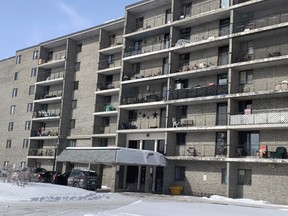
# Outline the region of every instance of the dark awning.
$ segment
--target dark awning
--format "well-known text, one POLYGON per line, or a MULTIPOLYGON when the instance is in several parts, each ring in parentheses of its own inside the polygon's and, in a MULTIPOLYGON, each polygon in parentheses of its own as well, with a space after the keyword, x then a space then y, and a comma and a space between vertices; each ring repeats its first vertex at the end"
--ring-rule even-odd
POLYGON ((84 148, 78 147, 68 147, 55 159, 59 162, 85 163, 99 164, 132 165, 141 165, 146 166, 144 165, 157 166, 166 166, 167 162, 165 156, 157 152, 146 150, 133 149, 129 148, 113 147, 82 147, 84 148))

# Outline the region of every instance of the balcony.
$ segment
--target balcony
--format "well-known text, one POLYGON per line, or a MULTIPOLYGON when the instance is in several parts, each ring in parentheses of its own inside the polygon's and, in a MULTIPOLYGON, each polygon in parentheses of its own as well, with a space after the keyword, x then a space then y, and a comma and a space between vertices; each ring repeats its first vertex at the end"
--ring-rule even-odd
POLYGON ((286 111, 280 111, 276 112, 270 111, 272 112, 265 112, 261 113, 249 114, 231 115, 230 118, 230 125, 248 125, 267 124, 287 124, 288 122, 288 112, 286 111))
POLYGON ((127 94, 123 95, 121 99, 121 105, 135 104, 142 103, 148 103, 155 102, 159 101, 166 100, 166 96, 162 95, 162 92, 155 92, 151 93, 138 95, 132 94, 127 94))
POLYGON ((38 129, 34 131, 33 130, 31 136, 37 138, 35 137, 50 138, 58 137, 58 130, 60 129, 56 128, 40 128, 38 129))
POLYGON ((140 22, 136 24, 130 25, 127 26, 128 34, 140 31, 149 30, 154 28, 159 27, 165 24, 171 23, 172 21, 172 16, 168 18, 166 18, 166 14, 160 14, 162 15, 155 16, 151 18, 145 19, 144 18, 143 23, 140 22))
POLYGON ((278 44, 280 45, 276 45, 267 47, 262 47, 252 48, 252 50, 251 51, 243 50, 239 52, 237 56, 234 56, 234 63, 245 62, 264 59, 269 58, 281 59, 282 56, 285 58, 287 58, 288 52, 288 44, 278 44))
POLYGON ((53 55, 47 58, 40 58, 38 61, 38 63, 39 67, 47 69, 49 68, 53 68, 63 66, 65 65, 66 56, 66 52, 65 51, 61 51, 63 52, 53 53, 53 55))
POLYGON ((110 51, 108 50, 117 49, 118 51, 119 47, 121 49, 122 44, 123 46, 123 37, 121 34, 120 36, 116 36, 113 41, 101 42, 101 46, 102 48, 98 51, 105 53, 110 51))
POLYGON ((55 150, 57 149, 53 148, 33 148, 29 149, 28 158, 29 156, 38 157, 54 157, 55 153, 55 150))
POLYGON ((62 96, 63 91, 61 90, 57 90, 59 91, 53 91, 46 93, 40 94, 36 94, 35 100, 51 100, 61 98, 62 96))
POLYGON ((95 131, 94 130, 94 134, 103 134, 101 135, 108 134, 115 134, 117 129, 117 124, 111 124, 107 126, 98 127, 94 127, 95 131))
POLYGON ((145 67, 141 67, 139 71, 135 72, 129 72, 131 71, 125 72, 125 73, 123 77, 123 81, 130 80, 140 79, 145 78, 150 78, 160 76, 165 74, 169 74, 170 65, 168 64, 162 64, 157 66, 153 65, 152 67, 150 66, 145 67))
POLYGON ((114 89, 118 89, 120 87, 120 83, 119 81, 115 82, 117 81, 113 82, 111 82, 97 83, 97 91, 101 91, 114 89))
POLYGON ((211 85, 213 86, 200 87, 196 87, 189 89, 184 89, 170 90, 169 93, 169 100, 187 99, 189 98, 204 97, 211 96, 224 95, 228 94, 228 85, 211 85))
POLYGON ((60 116, 60 111, 62 110, 56 109, 52 110, 42 110, 33 112, 32 120, 33 119, 35 121, 44 121, 42 120, 49 121, 58 120, 60 116))
MULTIPOLYGON (((59 79, 63 80, 65 71, 60 71, 58 72, 50 73, 46 74, 48 73, 39 74, 37 78, 37 83, 38 85, 42 83, 44 84, 45 83, 50 84, 51 82, 55 82, 55 80, 59 80, 59 79)), ((55 83, 58 84, 58 82, 55 83)))
POLYGON ((106 70, 110 69, 117 68, 121 67, 121 62, 122 64, 121 58, 115 58, 114 60, 113 56, 111 59, 100 60, 99 62, 99 66, 98 69, 101 70, 106 70))
POLYGON ((117 112, 117 106, 113 105, 115 104, 100 103, 102 104, 97 103, 95 107, 95 114, 101 112, 99 113, 103 113, 103 115, 111 115, 111 112, 116 114, 117 112))
POLYGON ((170 38, 166 40, 164 40, 160 39, 160 41, 156 40, 152 41, 151 39, 149 42, 145 43, 143 43, 139 46, 129 46, 125 48, 124 53, 124 58, 127 57, 143 54, 147 53, 156 52, 170 48, 170 38))
POLYGON ((217 144, 202 144, 198 143, 200 144, 190 145, 177 145, 175 151, 175 156, 188 156, 192 159, 190 160, 200 159, 204 157, 211 158, 226 158, 227 149, 226 148, 222 148, 221 151, 217 152, 217 155, 215 151, 216 147, 214 146, 217 144))
POLYGON ((247 32, 254 29, 262 28, 271 26, 283 23, 287 23, 288 21, 288 13, 287 11, 283 11, 285 12, 269 14, 264 17, 260 17, 255 19, 251 19, 237 22, 234 26, 234 33, 245 32, 247 32))

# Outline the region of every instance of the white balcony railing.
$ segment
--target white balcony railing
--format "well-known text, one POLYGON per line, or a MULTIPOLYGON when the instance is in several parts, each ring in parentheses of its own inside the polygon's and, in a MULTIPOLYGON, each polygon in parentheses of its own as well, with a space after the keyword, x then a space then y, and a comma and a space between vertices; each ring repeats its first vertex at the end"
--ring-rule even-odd
POLYGON ((262 124, 279 124, 288 123, 288 112, 267 112, 269 113, 264 113, 248 114, 236 115, 232 115, 230 118, 230 125, 243 125, 262 124))

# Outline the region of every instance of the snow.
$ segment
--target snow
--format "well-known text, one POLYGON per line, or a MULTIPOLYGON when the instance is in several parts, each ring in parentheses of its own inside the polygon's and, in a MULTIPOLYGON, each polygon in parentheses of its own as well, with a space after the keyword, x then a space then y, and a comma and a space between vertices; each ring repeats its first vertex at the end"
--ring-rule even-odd
POLYGON ((110 193, 89 191, 77 188, 50 184, 38 183, 32 183, 22 187, 9 183, 0 182, 0 215, 22 215, 26 216, 55 215, 84 216, 173 216, 177 215, 186 216, 196 215, 215 216, 241 216, 245 215, 262 216, 280 216, 288 215, 288 206, 272 205, 265 201, 259 201, 247 199, 233 199, 214 195, 209 198, 201 198, 189 196, 173 196, 149 194, 137 193, 110 193))

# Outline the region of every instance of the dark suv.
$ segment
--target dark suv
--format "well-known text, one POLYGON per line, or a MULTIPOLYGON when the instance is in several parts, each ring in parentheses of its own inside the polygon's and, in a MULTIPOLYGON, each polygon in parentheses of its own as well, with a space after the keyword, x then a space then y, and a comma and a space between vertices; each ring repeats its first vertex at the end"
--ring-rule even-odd
POLYGON ((79 187, 79 188, 95 190, 101 188, 101 184, 100 179, 97 173, 93 171, 86 171, 73 169, 69 176, 67 180, 67 184, 68 186, 79 187))

